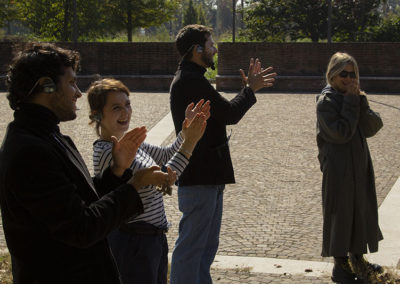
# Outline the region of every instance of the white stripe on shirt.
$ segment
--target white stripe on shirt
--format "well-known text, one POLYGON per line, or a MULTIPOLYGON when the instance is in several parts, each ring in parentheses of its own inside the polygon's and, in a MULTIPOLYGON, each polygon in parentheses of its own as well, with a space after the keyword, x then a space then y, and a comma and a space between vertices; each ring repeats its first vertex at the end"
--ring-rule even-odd
MULTIPOLYGON (((165 166, 169 167, 180 176, 183 171, 189 162, 189 161, 183 154, 178 151, 183 141, 181 134, 179 134, 174 142, 170 145, 166 147, 162 147, 144 143, 140 146, 136 154, 136 156, 131 166, 133 173, 134 173, 140 169, 150 167, 154 165, 165 166)), ((144 206, 144 213, 143 213, 129 221, 132 222, 144 221, 160 228, 168 228, 168 221, 165 212, 163 198, 163 194, 156 190, 155 186, 150 185, 137 190, 144 206)), ((97 174, 101 172, 109 166, 112 160, 112 142, 101 140, 96 140, 93 145, 93 159, 94 173, 97 174)))

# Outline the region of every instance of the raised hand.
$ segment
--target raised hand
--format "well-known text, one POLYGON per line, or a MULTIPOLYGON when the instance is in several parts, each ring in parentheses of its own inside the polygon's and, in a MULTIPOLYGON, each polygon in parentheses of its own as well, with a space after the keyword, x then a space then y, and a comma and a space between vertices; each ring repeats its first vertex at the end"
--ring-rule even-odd
POLYGON ((206 120, 206 116, 204 113, 200 112, 199 114, 198 112, 190 123, 186 117, 182 125, 182 135, 183 133, 184 140, 183 144, 184 144, 191 148, 194 148, 196 144, 200 139, 204 133, 207 124, 206 120))
POLYGON ((125 170, 130 167, 136 155, 138 149, 145 139, 147 130, 144 126, 136 128, 129 131, 119 140, 114 136, 110 137, 113 143, 112 151, 113 163, 111 167, 112 172, 117 176, 121 177, 125 170))
POLYGON ((270 73, 273 69, 273 67, 269 67, 265 69, 261 68, 261 63, 258 58, 254 61, 251 57, 248 74, 247 78, 242 68, 240 71, 242 80, 245 85, 249 85, 250 88, 255 92, 265 87, 269 87, 273 86, 277 72, 270 73))
POLYGON ((185 118, 188 119, 189 123, 189 125, 196 115, 196 114, 201 112, 205 114, 205 115, 207 121, 210 116, 210 101, 204 102, 206 100, 202 99, 195 105, 195 107, 193 102, 188 105, 185 111, 185 118))

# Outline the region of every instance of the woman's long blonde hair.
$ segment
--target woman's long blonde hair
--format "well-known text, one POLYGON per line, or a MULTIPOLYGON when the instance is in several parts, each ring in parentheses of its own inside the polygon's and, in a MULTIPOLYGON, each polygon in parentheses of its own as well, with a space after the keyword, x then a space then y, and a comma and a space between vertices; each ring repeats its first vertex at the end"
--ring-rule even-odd
POLYGON ((359 72, 358 65, 356 61, 352 56, 347 53, 343 52, 337 52, 331 56, 326 73, 326 82, 332 86, 332 79, 342 71, 343 71, 346 65, 348 64, 352 64, 354 68, 356 76, 357 81, 359 81, 359 72))

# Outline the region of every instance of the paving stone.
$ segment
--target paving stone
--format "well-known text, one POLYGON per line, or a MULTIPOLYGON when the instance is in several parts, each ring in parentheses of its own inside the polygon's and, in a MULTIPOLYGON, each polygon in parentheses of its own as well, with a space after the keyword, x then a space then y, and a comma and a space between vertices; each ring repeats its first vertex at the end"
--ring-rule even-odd
MULTIPOLYGON (((230 145, 237 183, 226 186, 224 198, 224 211, 218 255, 249 256, 332 262, 330 258, 320 257, 322 233, 321 183, 322 177, 317 159, 317 148, 315 136, 315 94, 275 93, 257 94, 258 101, 237 125, 227 127, 232 130, 230 145)), ((381 114, 385 126, 378 134, 368 140, 369 146, 375 169, 378 204, 382 202, 400 175, 400 96, 390 95, 368 95, 371 108, 381 114)), ((150 129, 169 112, 169 96, 165 93, 131 93, 133 111, 131 127, 145 125, 150 129)), ((317 278, 300 275, 278 275, 255 273, 248 271, 218 270, 212 269, 214 283, 330 283, 330 275, 317 278)), ((72 137, 91 171, 92 142, 97 138, 92 128, 88 126, 88 112, 86 100, 84 96, 79 102, 80 109, 77 120, 61 124, 63 133, 72 137)), ((171 253, 177 236, 180 213, 178 209, 176 187, 171 197, 165 197, 166 210, 169 220, 172 224, 167 237, 171 253)), ((2 141, 6 126, 13 117, 4 93, 0 95, 0 141, 2 141)), ((6 247, 3 234, 0 233, 0 250, 6 247)), ((163 144, 169 144, 175 137, 173 132, 163 144)), ((231 98, 236 94, 226 93, 226 98, 231 98)))

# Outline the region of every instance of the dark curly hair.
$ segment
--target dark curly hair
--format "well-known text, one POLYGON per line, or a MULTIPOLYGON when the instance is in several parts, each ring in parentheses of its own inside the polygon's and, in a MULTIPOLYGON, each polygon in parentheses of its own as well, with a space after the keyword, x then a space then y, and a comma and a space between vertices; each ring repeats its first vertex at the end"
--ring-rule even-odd
POLYGON ((11 109, 16 110, 19 104, 28 100, 41 90, 39 87, 34 87, 37 81, 42 77, 48 77, 52 79, 55 84, 57 84, 60 76, 64 75, 64 67, 72 67, 73 71, 78 71, 79 67, 80 56, 78 52, 61 48, 49 43, 37 43, 28 43, 23 49, 17 53, 12 62, 7 73, 6 84, 7 85, 9 94, 7 96, 11 109))
POLYGON ((207 27, 202 25, 194 24, 192 25, 188 25, 182 28, 178 33, 175 40, 177 49, 181 56, 182 56, 182 60, 190 60, 192 53, 190 52, 194 46, 198 44, 203 47, 205 46, 205 43, 212 32, 212 28, 207 27))

